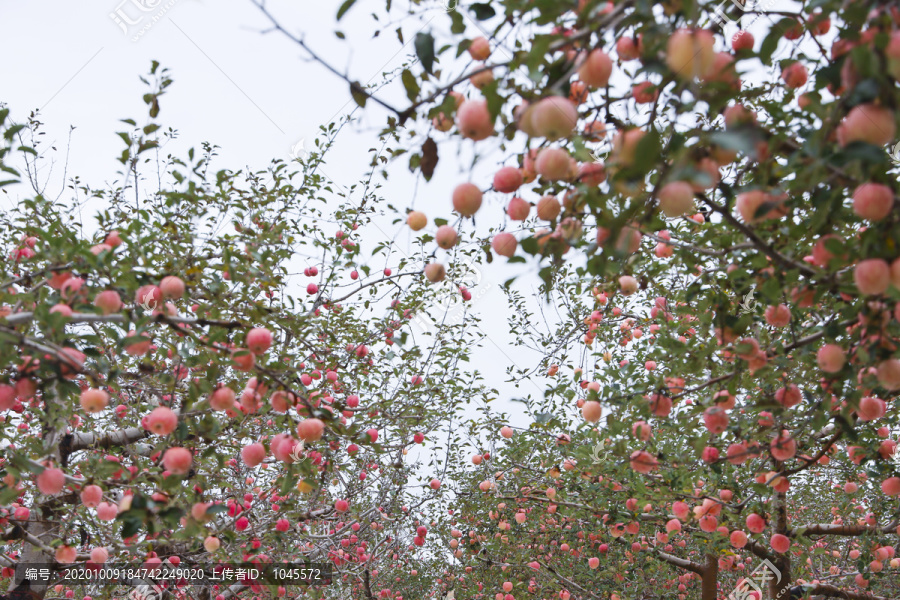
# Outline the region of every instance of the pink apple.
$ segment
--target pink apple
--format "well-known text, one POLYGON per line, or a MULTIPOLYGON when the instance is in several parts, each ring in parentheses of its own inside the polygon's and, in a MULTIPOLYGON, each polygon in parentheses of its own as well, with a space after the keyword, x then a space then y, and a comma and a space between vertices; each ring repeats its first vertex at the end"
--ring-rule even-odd
POLYGON ((770 325, 776 327, 785 327, 790 323, 791 317, 791 312, 788 306, 784 304, 780 304, 767 307, 764 314, 766 322, 770 325))
POLYGON ((556 181, 570 178, 571 172, 571 163, 569 154, 563 148, 551 148, 543 148, 539 153, 535 164, 536 172, 544 178, 550 181, 556 181))
POLYGON ((881 220, 890 214, 894 203, 894 195, 892 190, 888 186, 874 183, 864 183, 855 189, 853 193, 853 210, 860 217, 873 221, 881 220))
POLYGON ((853 108, 841 123, 838 130, 838 141, 842 147, 854 141, 860 141, 881 147, 885 146, 893 141, 896 131, 895 117, 892 111, 885 107, 869 103, 858 105, 853 108))
POLYGON ((119 312, 121 309, 123 304, 120 295, 115 290, 106 290, 97 294, 94 300, 94 306, 100 309, 102 314, 107 315, 119 312))
POLYGON ((883 361, 878 365, 876 373, 879 383, 887 390, 892 391, 900 389, 900 360, 892 358, 883 361))
POLYGON ((499 255, 507 257, 511 257, 515 254, 517 247, 517 240, 513 234, 506 232, 497 233, 492 239, 491 244, 492 249, 499 255))
POLYGON ((264 354, 271 346, 273 341, 272 333, 266 328, 262 327, 252 328, 247 334, 246 341, 247 348, 250 352, 256 355, 264 354))
POLYGON ((262 463, 265 458, 267 453, 265 447, 260 443, 253 443, 243 447, 241 451, 241 456, 244 463, 251 467, 255 467, 262 463))
POLYGON ((734 34, 731 41, 732 49, 736 52, 743 50, 752 50, 755 42, 754 37, 749 31, 744 30, 740 30, 734 34))
POLYGON ((612 59, 602 49, 593 49, 583 61, 578 70, 579 79, 589 86, 593 88, 605 87, 608 83, 613 67, 612 59))
POLYGON ((646 474, 658 469, 659 465, 657 459, 651 454, 648 452, 639 450, 633 452, 630 457, 629 464, 632 469, 639 473, 646 474))
POLYGON ((455 246, 458 240, 458 235, 455 229, 449 225, 443 225, 438 228, 435 237, 437 245, 441 248, 447 250, 455 246))
POLYGON ((539 101, 531 112, 530 116, 532 125, 538 136, 544 137, 551 141, 569 137, 575 129, 578 119, 577 109, 574 103, 567 98, 560 96, 550 96, 539 101))
POLYGON ((839 346, 835 344, 826 344, 819 349, 817 353, 817 363, 820 369, 829 373, 835 373, 840 371, 843 367, 846 361, 846 357, 843 349, 839 346))
POLYGON ((166 276, 160 281, 159 288, 163 299, 178 299, 183 297, 186 290, 185 283, 178 276, 166 276))
POLYGON ((512 221, 525 221, 530 213, 531 205, 521 197, 515 196, 510 201, 507 207, 507 213, 512 221))
POLYGON ((439 263, 430 263, 424 267, 424 274, 428 281, 435 283, 442 281, 445 277, 446 273, 444 266, 439 263))
POLYGON ((102 495, 103 493, 102 488, 96 485, 87 485, 81 492, 80 497, 83 505, 90 508, 97 507, 102 500, 102 495))
POLYGON ((188 449, 179 447, 171 447, 164 452, 163 459, 163 464, 166 470, 178 475, 186 475, 190 470, 193 459, 192 453, 188 449))
POLYGON ((691 185, 683 181, 674 181, 667 184, 659 191, 658 196, 659 204, 661 209, 666 216, 671 218, 683 216, 693 210, 694 204, 694 192, 691 185))
POLYGON ((418 231, 424 228, 427 224, 427 217, 424 213, 417 211, 411 211, 407 217, 407 223, 410 228, 414 231, 418 231))
POLYGON ((807 83, 808 79, 808 71, 804 65, 798 61, 786 66, 782 71, 782 78, 788 88, 796 88, 801 87, 807 83))
POLYGON ((457 111, 456 122, 462 136, 477 141, 481 141, 491 136, 494 132, 494 128, 493 119, 488 108, 486 100, 465 100, 459 107, 457 111))
POLYGON ((519 189, 523 183, 523 174, 520 168, 509 166, 501 168, 495 175, 493 181, 493 186, 496 191, 503 193, 512 193, 519 189))
POLYGON ((89 388, 81 393, 79 399, 82 409, 89 414, 97 413, 105 409, 109 403, 109 395, 105 391, 93 388, 89 388))
POLYGON ((311 418, 300 421, 297 427, 298 437, 306 442, 314 442, 319 440, 323 437, 325 428, 324 422, 317 418, 311 418))
POLYGON ((679 29, 669 37, 666 55, 666 63, 676 76, 683 79, 701 77, 709 73, 715 62, 714 39, 712 33, 707 30, 699 30, 679 29))
POLYGON ((452 195, 452 204, 455 211, 466 217, 471 217, 478 211, 482 203, 482 192, 477 186, 471 183, 463 183, 456 186, 452 195))
POLYGON ((65 484, 65 476, 62 470, 55 468, 45 468, 36 478, 37 486, 42 493, 48 495, 54 495, 61 492, 65 484))
POLYGON ((785 553, 789 550, 790 546, 790 542, 789 538, 784 535, 775 533, 771 536, 770 541, 770 545, 776 552, 781 553, 785 553))
POLYGON ((172 410, 166 407, 161 406, 154 409, 148 416, 147 421, 148 429, 157 435, 164 436, 168 435, 175 431, 178 423, 178 417, 172 410))
POLYGON ((890 265, 884 259, 865 259, 856 264, 853 275, 855 284, 860 293, 867 295, 879 295, 887 291, 891 281, 890 265))
POLYGON ((561 206, 558 199, 554 196, 544 196, 537 202, 537 215, 542 220, 551 221, 557 218, 561 210, 561 206))
POLYGON ((599 402, 589 400, 584 403, 582 407, 582 414, 586 421, 593 423, 599 422, 602 414, 602 407, 599 402))

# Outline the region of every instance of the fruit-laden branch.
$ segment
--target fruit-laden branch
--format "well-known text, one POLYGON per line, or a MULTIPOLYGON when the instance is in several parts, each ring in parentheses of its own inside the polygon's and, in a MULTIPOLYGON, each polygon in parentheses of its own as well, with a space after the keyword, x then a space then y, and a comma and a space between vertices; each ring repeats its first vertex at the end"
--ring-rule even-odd
POLYGON ((708 256, 724 256, 731 252, 738 250, 745 250, 755 247, 751 242, 738 244, 717 250, 713 250, 697 246, 680 241, 676 239, 665 239, 650 233, 642 231, 642 235, 654 241, 687 249, 708 256))
MULTIPOLYGON (((265 0, 251 0, 271 23, 272 29, 279 32, 304 49, 312 59, 349 84, 352 92, 370 99, 398 116, 400 125, 403 125, 418 107, 433 102, 449 90, 480 73, 503 67, 508 67, 515 59, 479 66, 436 89, 432 94, 414 102, 402 111, 380 99, 331 65, 317 54, 300 38, 287 31, 265 7, 265 0)), ((591 36, 594 32, 609 29, 615 22, 619 21, 627 8, 631 7, 633 0, 628 0, 618 5, 602 19, 595 22, 589 27, 573 32, 564 39, 550 45, 547 52, 552 53, 570 46, 575 42, 591 36)))
POLYGON ((237 583, 226 589, 224 593, 222 594, 223 600, 228 600, 234 597, 246 588, 247 586, 237 583))
MULTIPOLYGON (((54 551, 41 541, 42 537, 53 539, 59 537, 58 525, 54 523, 55 511, 45 502, 35 503, 36 520, 22 521, 22 538, 29 542, 24 547, 8 587, 9 591, 19 590, 26 593, 37 600, 43 600, 49 586, 45 583, 27 581, 25 577, 25 565, 34 568, 51 568, 54 563, 54 551), (16 581, 22 581, 23 585, 17 586, 16 581)), ((56 422, 41 420, 41 443, 44 454, 52 456, 55 461, 60 462, 60 453, 59 448, 64 429, 56 422)), ((47 405, 57 401, 58 386, 54 381, 44 391, 44 398, 47 405)))
POLYGON ((705 569, 702 565, 667 553, 658 549, 655 554, 658 558, 668 563, 703 576, 705 569))
POLYGON ((150 432, 141 427, 132 427, 102 434, 88 433, 84 432, 67 435, 61 442, 61 451, 68 451, 69 453, 94 447, 107 448, 113 446, 125 446, 140 440, 148 436, 150 432))
POLYGON ((783 255, 774 249, 771 245, 767 243, 761 238, 751 229, 737 219, 731 212, 709 199, 703 194, 698 194, 698 197, 707 205, 719 214, 742 233, 758 248, 776 262, 787 268, 795 269, 807 277, 812 277, 817 274, 814 270, 783 255))
POLYGON ((756 542, 751 539, 748 539, 746 546, 751 552, 760 558, 767 559, 767 560, 774 561, 776 557, 772 554, 762 545, 756 542))
MULTIPOLYGON (((48 557, 52 557, 55 553, 54 549, 44 543, 36 536, 26 531, 22 530, 9 535, 24 540, 39 551, 44 553, 48 557)), ((76 556, 76 560, 83 561, 90 559, 90 553, 78 553, 76 556)), ((29 561, 21 561, 20 562, 26 563, 29 561)), ((29 523, 24 521, 20 523, 29 523)))
POLYGON ((843 430, 839 430, 832 438, 828 440, 818 453, 814 456, 807 459, 807 458, 800 457, 805 463, 803 466, 783 472, 783 476, 788 476, 805 470, 818 462, 834 445, 843 435, 843 430))
POLYGON ((374 600, 371 589, 370 584, 370 577, 369 570, 370 569, 366 568, 363 573, 363 581, 367 599, 370 600, 374 600))
POLYGON ((45 341, 38 341, 20 332, 8 327, 0 326, 0 334, 8 336, 17 340, 21 346, 42 352, 50 355, 67 368, 84 375, 92 376, 96 381, 103 379, 96 373, 87 369, 82 365, 75 361, 73 357, 65 352, 67 349, 45 341))
MULTIPOLYGON (((784 351, 789 351, 816 341, 825 336, 824 327, 821 331, 799 339, 788 345, 784 346, 784 351)), ((848 319, 838 324, 838 327, 845 328, 858 321, 855 319, 848 319)))
MULTIPOLYGON (((231 329, 246 327, 246 324, 236 321, 222 321, 191 317, 174 317, 160 313, 153 315, 152 320, 157 323, 180 324, 221 327, 231 329)), ((66 323, 129 323, 136 320, 133 315, 117 314, 104 315, 89 313, 74 313, 66 319, 66 323)), ((13 325, 29 322, 34 318, 34 312, 20 312, 5 317, 6 323, 13 325)))
POLYGON ((63 265, 52 266, 20 276, 16 278, 0 284, 0 289, 6 289, 14 285, 25 282, 29 282, 40 276, 50 272, 54 272, 65 271, 72 268, 75 264, 74 261, 63 265))
MULTIPOLYGON (((705 571, 704 566, 686 559, 681 558, 667 553, 655 547, 653 554, 663 561, 678 567, 695 573, 702 576, 705 571)), ((624 546, 628 547, 629 545, 625 540, 620 537, 619 538, 615 538, 616 542, 624 546)))
POLYGON ((251 0, 270 21, 273 29, 280 32, 305 50, 313 60, 324 66, 328 70, 349 84, 353 93, 362 95, 372 100, 383 107, 397 115, 401 120, 401 124, 407 119, 411 111, 401 111, 375 96, 375 95, 367 91, 357 82, 350 79, 347 75, 343 74, 313 51, 302 39, 290 33, 284 29, 265 7, 265 0, 251 0))
POLYGON ((900 520, 896 520, 887 526, 867 525, 817 524, 795 529, 798 534, 809 535, 824 535, 857 536, 870 532, 877 533, 894 533, 900 524, 900 520))
POLYGON ((812 594, 827 597, 839 598, 847 600, 891 600, 883 596, 877 596, 868 592, 858 592, 850 591, 825 584, 815 584, 809 587, 812 594))
POLYGON ((560 574, 548 564, 538 561, 541 566, 554 575, 556 579, 566 584, 566 585, 592 597, 597 598, 602 598, 586 589, 569 579, 560 574))
POLYGON ((396 279, 407 276, 415 276, 422 275, 423 272, 420 270, 403 273, 399 273, 388 276, 384 276, 378 279, 369 282, 363 283, 349 293, 339 298, 329 300, 330 304, 339 303, 351 297, 366 288, 379 283, 396 279))

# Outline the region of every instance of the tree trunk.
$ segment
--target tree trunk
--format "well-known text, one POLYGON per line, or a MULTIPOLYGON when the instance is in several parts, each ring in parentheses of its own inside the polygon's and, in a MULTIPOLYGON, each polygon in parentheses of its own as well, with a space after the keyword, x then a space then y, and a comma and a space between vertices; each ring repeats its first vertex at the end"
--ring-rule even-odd
MULTIPOLYGON (((26 569, 48 569, 53 573, 55 557, 27 539, 23 543, 23 550, 16 564, 15 574, 9 586, 10 597, 19 600, 43 600, 49 587, 46 582, 25 580, 26 569)), ((34 541, 46 546, 59 536, 59 525, 61 517, 53 507, 52 499, 38 494, 29 519, 23 526, 26 532, 32 536, 34 541)), ((53 459, 57 465, 61 464, 60 446, 65 428, 65 422, 59 422, 59 417, 51 412, 48 420, 42 422, 43 451, 45 456, 53 459)), ((49 406, 57 400, 57 385, 54 381, 41 390, 45 406, 49 406)))
POLYGON ((706 554, 706 565, 704 571, 701 576, 702 585, 701 592, 701 600, 717 600, 717 587, 718 565, 718 560, 716 556, 712 554, 706 554))
POLYGON ((781 574, 780 580, 774 578, 769 581, 769 593, 772 598, 776 598, 785 599, 789 598, 788 592, 781 591, 790 587, 791 581, 791 563, 789 553, 778 557, 774 564, 779 570, 781 574))
MULTIPOLYGON (((790 587, 791 579, 791 568, 790 551, 784 554, 778 554, 774 563, 776 567, 780 572, 780 579, 774 576, 769 582, 769 592, 772 598, 788 599, 788 593, 782 591, 790 587)), ((780 492, 774 497, 777 514, 777 532, 787 536, 788 532, 787 501, 787 496, 785 492, 780 492)))
MULTIPOLYGON (((43 600, 48 588, 47 584, 36 581, 29 582, 25 580, 25 569, 53 569, 53 560, 40 549, 27 541, 25 541, 23 550, 16 564, 14 577, 9 586, 10 596, 19 599, 43 600)), ((39 521, 29 521, 24 525, 26 532, 34 536, 39 540, 46 543, 48 540, 46 535, 51 529, 51 525, 40 520, 45 518, 42 511, 34 511, 31 516, 39 521)))

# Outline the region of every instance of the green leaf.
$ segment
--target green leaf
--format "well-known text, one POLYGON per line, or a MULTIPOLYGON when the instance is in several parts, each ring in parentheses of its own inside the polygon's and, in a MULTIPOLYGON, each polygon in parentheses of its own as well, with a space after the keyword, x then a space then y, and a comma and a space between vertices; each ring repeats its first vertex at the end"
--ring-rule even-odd
POLYGON ((463 33, 466 28, 464 18, 460 12, 454 10, 449 13, 451 20, 451 33, 458 35, 463 33))
POLYGON ((338 10, 336 18, 339 21, 349 9, 355 4, 356 0, 345 0, 341 5, 338 10))
POLYGON ((843 166, 848 163, 855 160, 859 160, 868 168, 879 166, 888 167, 888 155, 882 147, 873 145, 862 141, 855 141, 850 143, 841 151, 834 154, 828 162, 839 166, 843 166))
POLYGON ((482 21, 492 18, 496 15, 496 11, 489 3, 475 3, 469 6, 469 8, 475 15, 476 19, 482 21))
POLYGON ((401 75, 402 82, 406 90, 408 99, 412 102, 415 102, 420 90, 416 77, 413 74, 409 69, 404 69, 401 75))
POLYGON ((769 33, 763 41, 760 48, 759 57, 761 61, 766 65, 770 65, 772 56, 784 34, 790 26, 796 23, 796 20, 792 18, 786 18, 781 20, 770 29, 769 33))
POLYGON ((16 133, 20 131, 25 128, 25 125, 18 124, 20 125, 14 125, 7 129, 4 133, 4 138, 8 140, 12 140, 16 133))
POLYGON ((124 513, 124 516, 120 515, 122 521, 121 538, 127 538, 134 535, 140 531, 143 523, 141 519, 137 515, 130 512, 124 513))
POLYGON ((711 141, 725 149, 737 151, 747 155, 752 154, 755 150, 757 141, 759 140, 759 136, 753 132, 738 130, 739 131, 719 132, 715 132, 710 135, 711 141))
POLYGON ((422 64, 427 73, 432 74, 433 65, 435 56, 435 52, 434 48, 435 42, 434 37, 429 33, 417 33, 414 44, 417 56, 422 64))
POLYGON ((351 96, 360 108, 364 108, 368 99, 368 95, 361 86, 358 81, 353 81, 355 82, 351 82, 350 86, 351 96))
POLYGON ((552 413, 537 412, 535 416, 536 423, 543 425, 548 423, 553 417, 552 413))

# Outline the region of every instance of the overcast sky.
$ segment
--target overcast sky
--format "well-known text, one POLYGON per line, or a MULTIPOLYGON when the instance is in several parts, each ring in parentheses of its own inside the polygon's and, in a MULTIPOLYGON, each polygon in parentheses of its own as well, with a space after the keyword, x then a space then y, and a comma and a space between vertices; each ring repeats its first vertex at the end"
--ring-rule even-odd
MULTIPOLYGON (((263 33, 270 23, 249 0, 112 0, 20 2, 0 0, 4 29, 5 60, 0 61, 0 100, 9 104, 14 120, 23 121, 31 110, 39 109, 49 138, 60 150, 52 177, 60 177, 69 127, 74 126, 68 170, 97 188, 114 179, 123 142, 114 134, 124 126, 118 120, 132 116, 142 123, 147 111, 140 97, 146 91, 138 76, 146 74, 153 59, 170 69, 175 82, 161 101, 160 122, 179 130, 179 139, 168 144, 164 150, 180 156, 207 140, 221 147, 217 168, 264 168, 273 157, 289 159, 291 148, 303 139, 308 150, 320 125, 340 118, 356 108, 345 83, 306 55, 301 48, 277 32, 263 33)), ((375 23, 367 10, 383 8, 383 4, 360 0, 339 23, 345 42, 335 37, 337 2, 285 1, 269 2, 269 8, 289 31, 299 35, 328 62, 364 84, 394 78, 402 65, 413 60, 411 43, 416 32, 433 30, 440 41, 450 22, 439 6, 422 16, 393 23, 374 39, 375 23), (405 46, 400 44, 394 31, 403 26, 405 46)), ((406 156, 394 164, 383 194, 397 206, 414 205, 431 216, 450 216, 449 189, 469 177, 484 188, 506 153, 496 150, 478 161, 478 167, 470 173, 472 143, 446 135, 438 139, 442 155, 434 179, 427 185, 408 171, 406 156)), ((472 308, 485 318, 486 348, 478 351, 475 363, 501 392, 500 405, 524 392, 543 393, 529 383, 521 391, 503 383, 505 370, 513 361, 525 369, 536 366, 539 356, 509 347, 504 298, 497 285, 518 272, 526 273, 517 284, 524 293, 537 287, 536 265, 512 270, 502 259, 483 271, 472 308)), ((386 114, 371 102, 354 126, 342 132, 322 171, 339 185, 349 186, 365 173, 386 114)), ((401 251, 409 248, 410 232, 383 224, 369 235, 396 237, 401 251)), ((398 108, 407 104, 401 87, 396 84, 378 94, 398 108)), ((500 215, 505 198, 489 193, 482 211, 500 215)), ((752 28, 759 44, 770 23, 762 18, 752 28)), ((466 65, 441 65, 458 75, 466 65)), ((520 414, 513 424, 527 424, 520 414)), ((477 146, 482 153, 490 142, 477 146)))
MULTIPOLYGON (((167 144, 164 152, 184 156, 187 149, 208 141, 220 146, 217 168, 264 168, 272 158, 289 159, 291 149, 302 139, 309 150, 319 126, 354 110, 355 105, 344 82, 307 56, 301 48, 277 32, 262 34, 270 23, 249 0, 162 0, 113 0, 22 2, 0 0, 4 29, 5 60, 0 61, 0 100, 8 104, 16 121, 23 122, 31 110, 39 109, 48 139, 58 147, 51 179, 59 190, 70 125, 74 127, 67 172, 98 188, 114 179, 123 142, 114 134, 126 127, 118 120, 131 117, 142 123, 147 111, 140 97, 147 90, 138 77, 147 73, 153 59, 169 69, 175 82, 161 101, 160 123, 178 129, 180 138, 167 144)), ((347 41, 335 38, 337 2, 269 2, 270 9, 290 32, 303 35, 307 43, 336 67, 362 83, 379 82, 400 66, 413 60, 411 41, 417 31, 447 29, 450 20, 439 8, 424 18, 403 20, 406 46, 401 46, 392 27, 373 40, 375 25, 362 0, 339 23, 347 41)), ((487 376, 490 385, 501 390, 500 407, 507 406, 508 398, 543 391, 528 383, 521 391, 504 383, 506 367, 513 361, 525 369, 535 366, 539 356, 510 348, 503 297, 497 286, 517 271, 495 264, 481 273, 471 308, 485 318, 486 349, 476 351, 475 363, 487 376)), ((365 111, 355 111, 359 122, 341 133, 322 170, 338 184, 348 186, 365 174, 386 113, 370 104, 365 111)), ((441 144, 442 161, 429 185, 420 180, 415 202, 429 217, 450 215, 449 189, 467 176, 462 166, 471 164, 471 141, 461 144, 445 135, 452 145, 441 144)), ((416 183, 404 157, 393 166, 383 194, 398 207, 412 203, 416 183)), ((384 98, 402 108, 407 101, 399 85, 381 92, 384 98)), ((502 156, 496 156, 473 181, 485 187, 502 156)), ((380 226, 369 235, 395 237, 398 227, 380 226)), ((408 229, 396 237, 401 249, 410 247, 408 229)), ((486 199, 486 205, 499 213, 502 199, 486 199)), ((521 288, 525 292, 536 286, 536 278, 524 279, 521 288)), ((520 414, 511 422, 521 426, 528 423, 520 414)))

